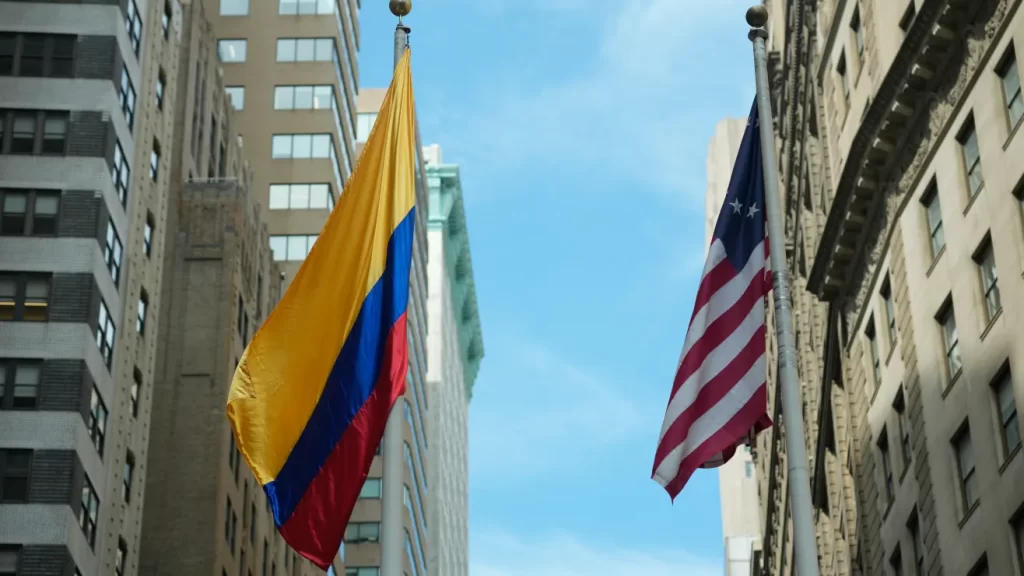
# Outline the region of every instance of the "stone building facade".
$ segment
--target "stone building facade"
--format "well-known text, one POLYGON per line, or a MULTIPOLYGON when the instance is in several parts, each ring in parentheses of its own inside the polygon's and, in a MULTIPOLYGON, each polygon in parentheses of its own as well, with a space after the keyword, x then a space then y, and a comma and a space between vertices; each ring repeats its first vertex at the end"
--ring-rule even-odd
MULTIPOLYGON (((1024 38, 1024 15, 1017 0, 770 0, 770 75, 786 217, 787 257, 794 276, 794 308, 821 574, 1009 575, 1021 573, 1024 538, 1024 474, 1017 407, 1024 393, 1024 278, 1024 137, 1017 136, 1024 113, 1016 54, 1024 38)), ((764 527, 764 574, 792 575, 792 534, 781 418, 780 425, 759 439, 756 454, 764 527)), ((773 365, 769 373, 772 407, 778 417, 773 365)))

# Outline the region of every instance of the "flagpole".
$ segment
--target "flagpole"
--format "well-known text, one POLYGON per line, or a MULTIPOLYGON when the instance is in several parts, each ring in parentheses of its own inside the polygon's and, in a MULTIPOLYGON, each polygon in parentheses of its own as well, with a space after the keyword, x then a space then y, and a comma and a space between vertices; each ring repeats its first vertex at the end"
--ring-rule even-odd
POLYGON ((784 230, 778 185, 779 179, 767 68, 766 50, 768 11, 763 5, 756 5, 746 12, 746 21, 752 27, 747 36, 753 44, 762 161, 765 184, 765 202, 773 286, 774 314, 779 357, 778 364, 777 384, 780 388, 785 435, 791 508, 792 516, 795 572, 801 576, 819 576, 819 570, 810 486, 810 479, 797 366, 797 356, 791 309, 790 280, 784 241, 784 230))
MULTIPOLYGON (((380 551, 381 557, 380 576, 403 576, 404 568, 403 510, 404 506, 404 449, 403 429, 404 425, 400 400, 392 409, 389 415, 382 441, 382 465, 383 469, 382 490, 382 510, 380 542, 380 551)), ((394 66, 397 66, 408 45, 408 36, 411 29, 403 24, 402 18, 410 13, 412 5, 410 0, 390 0, 389 5, 390 11, 399 18, 394 34, 394 66)))

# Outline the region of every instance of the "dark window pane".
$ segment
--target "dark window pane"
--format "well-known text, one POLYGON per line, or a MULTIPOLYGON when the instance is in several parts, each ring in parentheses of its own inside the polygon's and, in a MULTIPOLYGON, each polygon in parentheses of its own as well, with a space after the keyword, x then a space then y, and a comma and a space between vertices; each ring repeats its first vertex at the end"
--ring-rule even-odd
POLYGON ((45 35, 28 34, 23 36, 22 53, 20 61, 20 76, 31 76, 35 77, 42 76, 44 71, 45 35))

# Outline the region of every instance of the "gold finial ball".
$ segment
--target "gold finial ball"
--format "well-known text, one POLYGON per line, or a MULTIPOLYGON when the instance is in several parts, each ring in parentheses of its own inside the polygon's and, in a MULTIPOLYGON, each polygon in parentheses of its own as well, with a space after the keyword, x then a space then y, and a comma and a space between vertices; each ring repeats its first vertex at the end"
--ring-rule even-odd
POLYGON ((392 14, 398 17, 402 17, 406 16, 411 12, 412 6, 412 0, 389 0, 389 7, 392 14))
POLYGON ((748 25, 754 28, 762 28, 767 24, 769 16, 766 8, 762 5, 755 5, 748 9, 746 13, 746 21, 748 25))

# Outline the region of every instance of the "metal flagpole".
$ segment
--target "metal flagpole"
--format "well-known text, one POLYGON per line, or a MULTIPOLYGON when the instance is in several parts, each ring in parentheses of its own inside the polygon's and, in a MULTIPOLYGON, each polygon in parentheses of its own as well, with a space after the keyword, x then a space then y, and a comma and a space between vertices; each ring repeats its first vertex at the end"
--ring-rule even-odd
MULTIPOLYGON (((404 558, 403 519, 404 497, 403 419, 400 401, 393 408, 388 418, 382 443, 383 475, 382 484, 382 513, 380 543, 381 561, 380 572, 381 576, 404 576, 404 558)), ((390 0, 389 5, 390 11, 399 18, 394 35, 394 66, 396 67, 408 45, 408 36, 411 29, 403 24, 402 18, 411 12, 411 0, 390 0)))
POLYGON ((779 357, 777 383, 780 387, 786 446, 791 509, 793 525, 794 563, 798 576, 819 576, 819 570, 810 486, 810 480, 797 366, 797 356, 791 312, 790 279, 784 242, 784 230, 778 185, 779 180, 768 78, 766 50, 768 11, 763 5, 750 7, 746 14, 746 21, 752 28, 748 35, 753 44, 758 111, 765 192, 765 204, 770 250, 770 262, 773 279, 774 314, 779 357))

